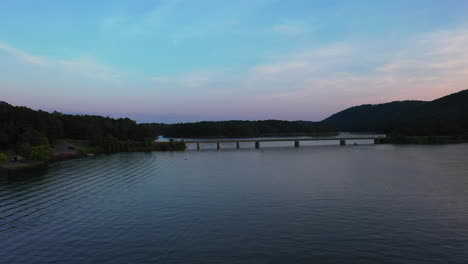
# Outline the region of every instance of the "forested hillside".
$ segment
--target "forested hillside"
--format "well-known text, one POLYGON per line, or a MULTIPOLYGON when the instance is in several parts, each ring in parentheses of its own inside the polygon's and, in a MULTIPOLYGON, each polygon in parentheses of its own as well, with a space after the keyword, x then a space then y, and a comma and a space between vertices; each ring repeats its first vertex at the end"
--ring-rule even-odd
POLYGON ((468 89, 460 92, 452 94, 430 102, 428 102, 412 111, 404 118, 404 122, 402 126, 398 127, 395 131, 402 134, 413 135, 453 135, 468 134, 468 89))
POLYGON ((355 106, 335 114, 324 120, 323 123, 331 125, 342 131, 353 132, 376 132, 385 133, 396 128, 403 118, 403 117, 416 108, 426 103, 422 101, 399 101, 389 103, 373 105, 369 104, 359 106, 355 106))
POLYGON ((468 89, 460 92, 452 94, 430 102, 416 101, 405 101, 374 105, 364 105, 352 107, 331 116, 321 122, 337 127, 337 128, 342 131, 391 133, 415 136, 446 135, 463 135, 468 133, 468 89))

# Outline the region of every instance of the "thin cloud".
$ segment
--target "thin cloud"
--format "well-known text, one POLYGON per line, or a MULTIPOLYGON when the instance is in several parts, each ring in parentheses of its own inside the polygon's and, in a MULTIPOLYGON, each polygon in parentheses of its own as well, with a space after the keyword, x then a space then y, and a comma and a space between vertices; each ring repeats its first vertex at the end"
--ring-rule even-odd
POLYGON ((108 31, 118 31, 127 34, 141 36, 150 36, 155 34, 159 34, 166 28, 165 24, 175 15, 177 14, 177 7, 180 1, 176 0, 177 1, 162 1, 154 5, 155 6, 141 15, 135 16, 123 14, 116 14, 102 19, 99 23, 101 30, 108 31))
POLYGON ((282 24, 274 25, 272 28, 273 31, 278 33, 290 35, 297 35, 311 32, 310 28, 307 28, 306 26, 296 23, 286 23, 282 24))
POLYGON ((38 56, 32 55, 22 51, 4 43, 0 43, 0 50, 2 50, 19 58, 25 62, 36 65, 44 66, 48 64, 47 60, 38 56))
POLYGON ((406 40, 403 48, 396 49, 391 46, 381 46, 377 39, 375 43, 370 40, 339 43, 313 49, 291 52, 278 57, 269 63, 255 65, 244 71, 233 75, 223 72, 208 74, 201 72, 185 73, 169 77, 157 77, 154 81, 178 86, 181 91, 194 90, 191 88, 202 88, 206 90, 215 90, 215 86, 229 78, 229 88, 225 87, 225 93, 218 93, 220 101, 235 96, 245 111, 259 111, 258 105, 268 106, 275 105, 274 111, 279 114, 287 112, 304 119, 304 108, 311 113, 332 113, 345 107, 369 102, 376 103, 396 100, 415 99, 431 100, 449 93, 465 89, 468 79, 468 29, 460 28, 451 30, 420 35, 406 40))
POLYGON ((371 40, 366 43, 352 42, 339 48, 331 46, 316 50, 290 53, 282 59, 271 63, 253 67, 250 72, 250 86, 254 89, 261 87, 268 87, 265 92, 258 95, 257 99, 267 104, 274 104, 281 100, 286 100, 301 110, 313 104, 323 105, 325 100, 334 100, 348 106, 366 102, 381 102, 405 99, 423 99, 430 100, 449 93, 465 89, 468 81, 468 27, 449 30, 420 35, 408 40, 403 49, 396 50, 386 47, 378 49, 367 48, 373 45, 371 40), (373 68, 368 66, 373 64, 377 65, 373 68))
POLYGON ((337 43, 319 48, 291 52, 277 57, 269 63, 258 64, 235 74, 220 70, 186 72, 168 76, 160 76, 152 78, 159 88, 177 88, 176 91, 196 92, 195 88, 213 91, 223 89, 216 95, 244 97, 246 93, 260 101, 268 101, 267 105, 276 105, 281 100, 286 100, 297 110, 310 108, 310 104, 323 105, 332 100, 335 105, 352 105, 367 102, 380 102, 405 99, 432 99, 445 94, 465 89, 468 81, 468 29, 457 29, 425 34, 405 40, 406 45, 401 49, 394 49, 390 45, 381 47, 379 42, 374 43, 370 40, 337 43))
POLYGON ((4 43, 0 43, 0 50, 12 55, 20 60, 35 66, 40 66, 56 70, 62 70, 83 76, 92 79, 96 79, 114 81, 118 79, 119 74, 110 67, 96 61, 88 56, 82 56, 75 59, 52 59, 28 53, 4 43))
MULTIPOLYGON (((264 58, 264 61, 234 72, 224 69, 215 69, 195 70, 167 75, 141 75, 146 79, 133 83, 126 82, 122 87, 122 98, 128 99, 128 90, 139 90, 130 96, 139 107, 151 110, 157 101, 161 111, 173 111, 179 100, 191 101, 179 111, 188 111, 201 115, 210 114, 211 109, 224 109, 231 113, 243 113, 245 117, 252 113, 266 113, 279 118, 320 119, 325 112, 330 114, 348 106, 370 102, 374 103, 405 99, 421 99, 430 100, 449 93, 465 89, 468 82, 468 26, 453 29, 423 34, 406 39, 401 42, 382 43, 379 39, 355 40, 301 50, 295 50, 272 57, 264 58)), ((30 64, 33 69, 60 69, 75 76, 66 82, 72 82, 82 76, 94 80, 116 80, 122 72, 84 56, 73 60, 60 60, 37 56, 5 44, 0 44, 0 50, 30 64)), ((94 85, 104 93, 114 94, 115 85, 104 88, 94 85)))
POLYGON ((168 88, 206 88, 215 83, 221 80, 221 70, 199 70, 197 71, 189 72, 185 72, 173 75, 167 76, 156 76, 151 78, 152 81, 160 86, 164 86, 168 88))

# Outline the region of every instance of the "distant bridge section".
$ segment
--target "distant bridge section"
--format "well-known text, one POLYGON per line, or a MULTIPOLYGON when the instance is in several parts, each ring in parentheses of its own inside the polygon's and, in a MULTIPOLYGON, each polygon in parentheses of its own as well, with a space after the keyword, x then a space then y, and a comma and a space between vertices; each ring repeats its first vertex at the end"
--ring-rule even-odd
POLYGON ((201 144, 211 144, 216 143, 217 149, 221 149, 221 143, 235 143, 238 150, 240 147, 240 143, 247 143, 245 142, 255 143, 255 147, 256 149, 260 148, 260 144, 263 142, 291 142, 294 147, 298 148, 301 141, 324 141, 339 140, 341 146, 346 145, 346 140, 374 140, 374 144, 380 144, 382 140, 386 137, 386 135, 378 134, 343 134, 336 136, 313 137, 281 138, 265 138, 243 139, 212 139, 190 140, 183 140, 184 143, 189 144, 196 144, 197 150, 201 150, 201 144))

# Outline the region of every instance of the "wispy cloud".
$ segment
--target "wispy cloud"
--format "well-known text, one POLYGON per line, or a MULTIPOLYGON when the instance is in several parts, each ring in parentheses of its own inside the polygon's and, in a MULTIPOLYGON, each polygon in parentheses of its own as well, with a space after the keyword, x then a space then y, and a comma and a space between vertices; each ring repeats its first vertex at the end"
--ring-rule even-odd
POLYGON ((0 43, 0 50, 2 50, 15 56, 28 63, 38 65, 44 66, 48 64, 47 60, 38 56, 33 55, 22 51, 4 43, 0 43))
POLYGON ((199 40, 206 36, 208 31, 214 27, 215 23, 211 23, 199 25, 200 21, 197 23, 193 21, 188 22, 183 20, 180 16, 179 7, 180 1, 161 1, 143 13, 135 14, 122 13, 109 16, 102 19, 98 22, 98 27, 107 34, 119 34, 125 37, 149 39, 158 39, 159 42, 168 43, 174 48, 178 48, 182 47, 187 43, 194 40, 199 40), (177 25, 176 29, 168 25, 177 25))
POLYGON ((97 79, 113 81, 117 81, 119 74, 111 67, 98 62, 91 57, 83 55, 73 59, 54 59, 36 55, 26 52, 7 44, 0 42, 0 51, 3 51, 26 63, 33 65, 51 69, 54 70, 61 70, 93 79, 97 79))
POLYGON ((302 23, 298 23, 297 22, 293 23, 286 23, 274 25, 272 28, 273 31, 278 33, 290 35, 297 35, 311 32, 311 29, 302 23))
POLYGON ((118 82, 122 74, 113 68, 107 65, 98 62, 92 58, 88 56, 81 56, 75 59, 64 60, 64 59, 54 61, 54 65, 65 70, 73 72, 84 76, 90 78, 94 78, 109 81, 118 82))
POLYGON ((299 105, 321 104, 325 100, 340 100, 345 106, 367 102, 378 102, 410 98, 421 99, 432 99, 453 92, 465 89, 468 81, 468 28, 463 27, 456 29, 424 34, 420 35, 408 40, 404 48, 395 50, 387 47, 376 49, 368 48, 373 45, 372 41, 365 40, 369 43, 351 42, 347 45, 335 45, 320 49, 288 54, 284 59, 268 64, 253 67, 249 78, 252 82, 251 87, 268 87, 270 94, 259 95, 259 100, 268 100, 272 102, 280 100, 295 102, 299 105), (368 65, 376 65, 374 68, 368 65))
POLYGON ((307 61, 303 60, 298 60, 294 61, 288 61, 280 63, 265 65, 260 65, 252 67, 251 71, 255 75, 267 76, 270 75, 283 74, 287 72, 295 71, 299 69, 301 70, 308 64, 307 61))
MULTIPOLYGON (((122 97, 119 102, 124 103, 130 96, 137 106, 148 112, 157 111, 173 112, 182 115, 184 111, 202 116, 225 117, 229 114, 231 118, 259 118, 264 117, 293 119, 320 119, 345 107, 361 103, 382 102, 405 99, 431 99, 466 88, 468 81, 468 26, 417 35, 409 38, 385 42, 379 38, 355 39, 274 54, 241 69, 233 69, 229 66, 202 69, 195 67, 190 71, 167 74, 140 75, 141 79, 122 84, 122 97), (179 108, 178 101, 190 99, 191 103, 179 108)), ((59 59, 32 54, 20 49, 0 42, 0 52, 28 64, 32 68, 37 69, 41 78, 43 72, 50 69, 48 79, 62 78, 61 72, 67 75, 60 84, 74 82, 83 79, 91 80, 87 91, 99 90, 103 94, 115 94, 115 85, 124 73, 89 56, 59 59), (105 82, 109 84, 105 89, 100 84, 105 82)), ((119 19, 109 20, 108 24, 121 23, 119 19)), ((70 84, 75 88, 74 93, 79 94, 79 85, 70 84)), ((184 41, 184 35, 173 34, 184 41)), ((99 100, 95 98, 95 105, 99 105, 99 100)))
POLYGON ((317 48, 287 53, 274 58, 270 62, 256 65, 234 74, 220 70, 183 73, 167 77, 156 77, 152 79, 160 87, 178 87, 184 91, 198 91, 202 90, 225 91, 216 94, 220 102, 235 96, 244 110, 258 113, 262 111, 269 112, 274 111, 279 118, 286 113, 297 118, 312 119, 325 118, 324 113, 330 114, 345 107, 363 103, 374 103, 408 99, 421 99, 430 100, 449 93, 465 89, 468 82, 468 27, 424 34, 405 40, 404 48, 394 48, 390 42, 388 46, 383 45, 377 40, 353 41, 334 44, 317 48), (266 109, 259 109, 261 105, 266 109))
POLYGON ((400 87, 405 87, 406 90, 413 90, 414 94, 424 92, 429 95, 442 95, 450 92, 454 92, 462 89, 466 89, 468 66, 468 27, 461 27, 453 30, 447 30, 424 34, 413 39, 410 45, 404 50, 395 55, 396 59, 390 59, 377 68, 376 76, 390 76, 396 79, 400 87))
POLYGON ((202 88, 207 86, 218 80, 220 76, 217 75, 221 71, 214 70, 197 70, 199 71, 187 72, 169 76, 158 76, 152 77, 152 81, 160 86, 164 86, 172 88, 176 87, 183 88, 202 88))
POLYGON ((125 13, 112 15, 101 20, 99 24, 100 28, 105 31, 108 30, 121 32, 127 34, 141 36, 147 36, 160 34, 166 31, 168 21, 174 20, 174 15, 177 15, 177 7, 180 1, 178 0, 170 1, 164 0, 159 2, 142 14, 132 15, 125 13))

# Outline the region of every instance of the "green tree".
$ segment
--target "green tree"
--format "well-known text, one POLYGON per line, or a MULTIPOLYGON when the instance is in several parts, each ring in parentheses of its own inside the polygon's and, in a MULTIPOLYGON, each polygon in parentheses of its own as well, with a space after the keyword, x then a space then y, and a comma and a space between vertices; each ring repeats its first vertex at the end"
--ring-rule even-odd
POLYGON ((111 135, 107 135, 103 140, 101 147, 103 148, 104 152, 108 153, 112 153, 117 152, 120 150, 120 143, 116 138, 111 135))
POLYGON ((27 142, 22 142, 24 143, 20 143, 16 149, 18 153, 22 156, 26 158, 29 158, 30 154, 32 150, 32 145, 27 142))
POLYGON ((5 164, 8 160, 7 156, 3 153, 0 153, 0 165, 5 164))
POLYGON ((8 134, 2 131, 0 131, 0 148, 6 148, 8 147, 10 143, 10 139, 8 134))
POLYGON ((47 138, 42 135, 38 130, 31 128, 27 128, 20 136, 20 142, 26 142, 33 146, 41 145, 46 143, 46 141, 48 145, 48 141, 47 138))
POLYGON ((45 145, 40 145, 38 146, 33 146, 31 152, 30 157, 32 160, 41 161, 49 161, 52 157, 53 153, 49 146, 45 145))

